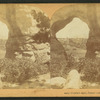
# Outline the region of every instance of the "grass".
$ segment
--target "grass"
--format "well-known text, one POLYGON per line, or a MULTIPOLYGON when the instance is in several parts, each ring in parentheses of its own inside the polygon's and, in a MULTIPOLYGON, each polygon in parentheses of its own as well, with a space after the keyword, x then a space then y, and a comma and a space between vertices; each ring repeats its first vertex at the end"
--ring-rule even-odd
POLYGON ((80 69, 81 73, 85 74, 84 75, 82 78, 82 80, 88 81, 91 82, 99 82, 100 80, 100 58, 92 59, 82 58, 84 59, 80 60, 80 62, 78 64, 78 68, 80 69))

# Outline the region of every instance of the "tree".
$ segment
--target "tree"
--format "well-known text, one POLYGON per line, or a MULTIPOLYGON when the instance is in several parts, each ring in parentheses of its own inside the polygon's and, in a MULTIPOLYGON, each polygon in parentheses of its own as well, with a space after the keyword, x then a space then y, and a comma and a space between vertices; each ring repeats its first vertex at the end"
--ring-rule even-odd
POLYGON ((41 43, 42 42, 49 42, 50 40, 50 21, 48 17, 42 12, 37 12, 34 10, 32 10, 31 14, 36 21, 38 22, 37 27, 41 29, 40 30, 33 38, 35 38, 33 39, 41 43))

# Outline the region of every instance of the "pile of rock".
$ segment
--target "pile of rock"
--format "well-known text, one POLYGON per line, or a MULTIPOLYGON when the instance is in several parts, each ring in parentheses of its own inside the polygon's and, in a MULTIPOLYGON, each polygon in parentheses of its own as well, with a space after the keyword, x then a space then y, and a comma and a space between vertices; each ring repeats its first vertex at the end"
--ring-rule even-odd
POLYGON ((35 60, 34 50, 32 49, 34 49, 32 45, 34 43, 34 39, 33 41, 32 37, 28 36, 23 36, 23 37, 19 39, 22 41, 19 41, 19 46, 17 47, 17 51, 13 54, 15 54, 15 58, 20 58, 25 57, 23 58, 28 58, 33 59, 31 60, 35 62, 36 58, 35 60))
POLYGON ((27 58, 29 58, 34 62, 37 60, 42 63, 45 63, 50 61, 50 44, 48 43, 39 43, 39 44, 34 41, 35 40, 30 37, 26 36, 25 36, 21 39, 19 40, 23 40, 19 42, 19 46, 17 46, 17 49, 15 44, 15 48, 16 52, 14 53, 15 57, 16 58, 17 58, 21 59, 22 57, 27 58))
POLYGON ((39 44, 34 44, 34 47, 37 49, 34 51, 37 56, 38 61, 42 63, 46 63, 50 61, 50 44, 48 43, 43 43, 39 44))

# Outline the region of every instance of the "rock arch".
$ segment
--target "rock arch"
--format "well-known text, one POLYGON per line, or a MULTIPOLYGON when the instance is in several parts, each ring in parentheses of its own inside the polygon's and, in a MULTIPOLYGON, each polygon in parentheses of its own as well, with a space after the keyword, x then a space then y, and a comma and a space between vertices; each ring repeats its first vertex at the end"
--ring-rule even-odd
MULTIPOLYGON (((65 69, 63 69, 69 66, 67 66, 68 64, 68 56, 65 52, 64 47, 62 45, 57 39, 55 34, 61 29, 65 27, 65 25, 66 25, 71 22, 73 18, 77 17, 83 21, 87 24, 90 30, 89 35, 89 37, 86 44, 87 50, 86 55, 84 55, 88 58, 95 58, 95 51, 96 51, 100 50, 100 30, 99 32, 100 28, 100 14, 99 12, 100 8, 98 4, 72 4, 68 5, 56 11, 53 15, 51 19, 51 72, 54 72, 54 75, 51 74, 51 77, 58 76, 63 76, 62 74, 65 69), (56 74, 55 76, 55 73, 58 73, 58 75, 56 74)), ((67 68, 68 70, 70 69, 68 68, 67 68)))
POLYGON ((99 41, 100 35, 99 31, 100 29, 100 22, 99 20, 100 14, 98 14, 98 12, 100 8, 98 4, 83 4, 85 5, 79 4, 71 4, 73 5, 68 5, 60 9, 54 13, 54 16, 53 14, 51 21, 52 19, 51 24, 51 33, 54 38, 56 33, 57 32, 61 29, 67 24, 72 21, 73 18, 76 17, 77 17, 84 21, 88 25, 90 29, 89 38, 86 45, 87 46, 87 50, 86 57, 93 58, 95 57, 95 51, 96 51, 100 50, 100 45, 99 47, 100 43, 99 41))
POLYGON ((35 60, 34 55, 34 50, 38 48, 36 48, 34 47, 34 43, 36 43, 35 38, 34 40, 34 35, 35 37, 38 33, 38 37, 39 35, 39 34, 43 37, 42 39, 39 37, 38 38, 39 41, 41 42, 48 42, 49 37, 48 37, 50 28, 48 23, 48 27, 42 26, 43 25, 39 26, 40 21, 42 23, 38 15, 39 14, 44 18, 44 22, 46 18, 46 22, 50 23, 49 22, 49 19, 44 12, 43 12, 38 8, 27 5, 14 4, 10 4, 6 5, 7 4, 2 4, 2 6, 0 8, 0 17, 1 17, 3 22, 9 27, 9 34, 8 39, 6 45, 6 53, 5 57, 13 59, 14 58, 21 58, 23 57, 32 58, 32 60, 35 60), (44 38, 46 40, 44 41, 43 40, 44 38), (42 29, 42 33, 41 31, 42 29))

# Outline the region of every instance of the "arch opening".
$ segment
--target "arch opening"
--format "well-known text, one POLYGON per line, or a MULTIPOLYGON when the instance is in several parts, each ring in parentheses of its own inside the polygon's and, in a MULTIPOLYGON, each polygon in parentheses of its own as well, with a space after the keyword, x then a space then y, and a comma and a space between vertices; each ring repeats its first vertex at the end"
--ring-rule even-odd
POLYGON ((86 51, 86 44, 89 37, 90 28, 89 27, 84 21, 77 17, 74 17, 71 22, 65 25, 64 28, 63 28, 56 33, 56 37, 61 43, 65 49, 66 53, 73 56, 76 60, 77 61, 79 61, 79 59, 85 57, 87 49, 86 51))
POLYGON ((5 22, 0 21, 0 59, 4 58, 6 53, 6 43, 8 38, 9 32, 8 26, 4 23, 5 22))

